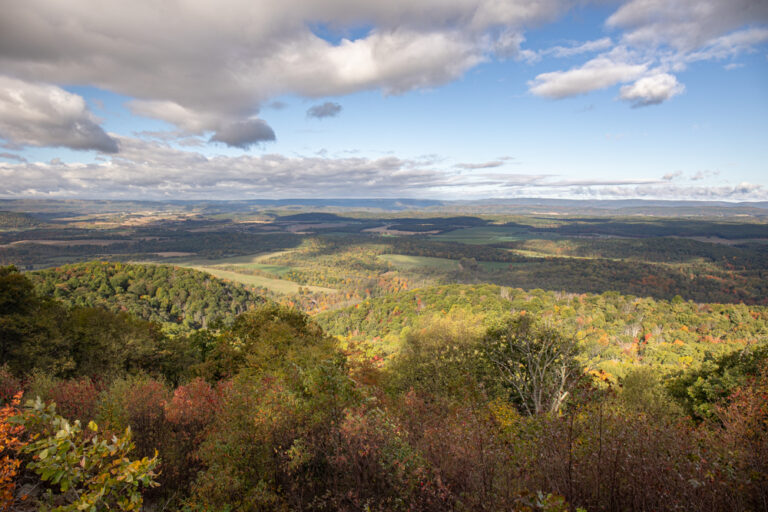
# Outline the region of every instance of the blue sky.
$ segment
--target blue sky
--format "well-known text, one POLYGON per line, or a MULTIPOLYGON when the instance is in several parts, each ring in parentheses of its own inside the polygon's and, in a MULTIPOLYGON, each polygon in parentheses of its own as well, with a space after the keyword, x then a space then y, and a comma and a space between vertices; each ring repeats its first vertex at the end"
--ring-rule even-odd
POLYGON ((138 2, 131 14, 108 6, 95 11, 85 3, 54 4, 48 0, 19 4, 0 24, 0 194, 1 197, 116 198, 430 197, 442 198, 528 197, 768 200, 768 6, 758 0, 688 0, 675 3, 691 9, 670 9, 652 0, 571 4, 568 0, 549 0, 535 4, 470 0, 374 3, 339 0, 296 1, 289 10, 268 3, 231 1, 229 14, 205 11, 205 4, 179 0, 176 24, 163 21, 151 3, 138 2), (33 12, 49 12, 41 21, 33 12))

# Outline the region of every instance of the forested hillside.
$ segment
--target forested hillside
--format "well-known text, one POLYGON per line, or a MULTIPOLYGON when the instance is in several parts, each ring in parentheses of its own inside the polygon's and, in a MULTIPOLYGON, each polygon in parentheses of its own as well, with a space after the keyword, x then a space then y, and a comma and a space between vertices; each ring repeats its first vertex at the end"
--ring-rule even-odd
POLYGON ((28 228, 36 225, 39 223, 31 216, 20 212, 0 211, 0 229, 11 229, 28 228))
MULTIPOLYGON (((644 300, 617 294, 577 295, 479 285, 437 286, 364 301, 351 308, 321 315, 320 322, 343 339, 330 337, 317 322, 293 308, 266 302, 236 316, 233 322, 169 336, 154 323, 123 313, 68 304, 37 291, 27 276, 5 266, 0 273, 0 503, 10 510, 62 509, 130 510, 223 511, 407 511, 484 510, 551 511, 584 510, 759 511, 768 496, 768 351, 765 307, 644 300)), ((100 287, 126 267, 95 264, 76 279, 93 275, 100 287)), ((126 293, 131 284, 117 280, 109 285, 126 293)))
POLYGON ((103 307, 111 310, 127 312, 146 320, 163 323, 176 323, 188 328, 206 327, 214 319, 229 322, 238 314, 265 300, 241 285, 223 281, 203 272, 185 268, 162 265, 150 265, 98 262, 64 266, 30 273, 29 277, 41 295, 50 296, 70 305, 84 307, 103 307))
POLYGON ((768 340, 768 307, 730 304, 700 304, 676 299, 669 301, 624 296, 614 292, 599 294, 571 294, 538 290, 528 291, 491 285, 449 285, 424 288, 366 300, 355 306, 317 316, 317 321, 329 332, 351 341, 362 342, 371 350, 385 354, 413 332, 421 328, 435 317, 460 316, 465 323, 489 327, 502 321, 512 313, 531 314, 554 327, 573 333, 579 340, 584 354, 595 368, 604 370, 613 378, 622 377, 639 365, 652 366, 663 374, 696 366, 706 359, 768 340))
POLYGON ((18 263, 28 272, 0 268, 0 509, 21 510, 164 510, 170 512, 268 511, 421 512, 502 510, 519 511, 757 511, 768 501, 768 298, 766 224, 760 219, 670 219, 498 214, 444 217, 438 212, 309 212, 301 210, 229 210, 192 204, 145 211, 59 210, 35 214, 46 223, 4 229, 0 235, 0 261, 18 263))

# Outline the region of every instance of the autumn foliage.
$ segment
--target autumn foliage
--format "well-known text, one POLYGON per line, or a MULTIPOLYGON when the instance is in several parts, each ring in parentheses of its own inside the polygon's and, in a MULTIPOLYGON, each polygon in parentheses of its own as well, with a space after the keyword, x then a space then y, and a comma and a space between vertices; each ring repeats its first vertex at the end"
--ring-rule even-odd
MULTIPOLYGON (((84 510, 251 511, 435 512, 450 511, 747 511, 764 510, 768 499, 768 351, 763 343, 738 341, 745 335, 760 337, 762 316, 754 317, 746 306, 722 308, 675 301, 664 306, 648 299, 530 292, 480 285, 473 287, 442 287, 403 294, 398 300, 370 302, 340 316, 339 328, 355 323, 383 335, 367 345, 359 333, 338 341, 302 312, 272 303, 244 312, 231 322, 191 335, 162 333, 150 324, 138 325, 145 338, 126 338, 120 328, 133 322, 104 311, 84 310, 69 316, 78 339, 58 338, 66 352, 54 352, 45 336, 49 325, 19 338, 5 337, 16 365, 0 369, 0 398, 7 401, 0 415, 0 506, 14 507, 20 481, 33 483, 28 505, 64 511, 84 510), (662 318, 682 343, 666 341, 665 330, 648 317, 662 318), (33 400, 28 408, 19 411, 19 387, 33 400), (41 368, 21 354, 45 354, 41 368), (120 364, 100 363, 118 355, 120 364), (96 318, 106 322, 95 327, 87 320, 96 318), (708 326, 685 319, 708 319, 708 326), (399 335, 385 330, 397 324, 399 335)), ((14 333, 23 332, 28 316, 14 316, 14 333)))
POLYGON ((8 403, 0 409, 0 510, 9 510, 15 500, 16 479, 22 462, 17 455, 18 451, 26 445, 23 439, 23 426, 9 422, 10 418, 19 414, 18 408, 22 394, 18 392, 8 403))

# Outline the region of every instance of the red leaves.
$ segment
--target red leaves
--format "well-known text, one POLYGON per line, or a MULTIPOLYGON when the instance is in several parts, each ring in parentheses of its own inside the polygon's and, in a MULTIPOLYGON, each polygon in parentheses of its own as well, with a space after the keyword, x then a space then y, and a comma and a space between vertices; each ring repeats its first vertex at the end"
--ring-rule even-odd
POLYGON ((197 378, 186 385, 178 387, 175 391, 170 401, 165 404, 165 415, 168 422, 177 427, 188 432, 199 431, 212 422, 221 408, 220 393, 201 378, 197 378))
POLYGON ((12 375, 6 366, 0 366, 0 404, 6 404, 11 402, 14 398, 22 389, 22 383, 12 375))
POLYGON ((9 423, 7 419, 20 413, 18 406, 23 392, 18 391, 11 399, 9 404, 0 409, 0 510, 9 510, 14 502, 15 481, 21 462, 15 455, 26 443, 21 441, 20 437, 24 430, 22 426, 9 423))
POLYGON ((90 378, 84 377, 80 379, 64 380, 59 383, 51 389, 48 399, 57 405, 57 409, 62 416, 72 420, 79 420, 84 423, 93 418, 95 414, 99 391, 90 378))

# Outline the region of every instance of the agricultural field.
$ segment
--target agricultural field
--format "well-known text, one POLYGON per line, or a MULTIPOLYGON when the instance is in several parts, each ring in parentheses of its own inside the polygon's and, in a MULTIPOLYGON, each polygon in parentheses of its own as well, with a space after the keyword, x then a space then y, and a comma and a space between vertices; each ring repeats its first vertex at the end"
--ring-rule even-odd
POLYGON ((547 233, 535 235, 523 227, 491 226, 464 228, 434 235, 431 237, 435 240, 447 242, 455 242, 480 245, 492 245, 507 242, 513 242, 538 238, 546 239, 557 238, 557 235, 547 233))

